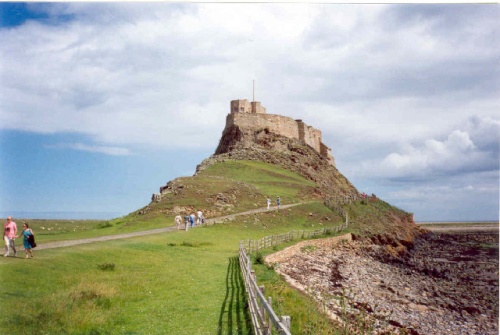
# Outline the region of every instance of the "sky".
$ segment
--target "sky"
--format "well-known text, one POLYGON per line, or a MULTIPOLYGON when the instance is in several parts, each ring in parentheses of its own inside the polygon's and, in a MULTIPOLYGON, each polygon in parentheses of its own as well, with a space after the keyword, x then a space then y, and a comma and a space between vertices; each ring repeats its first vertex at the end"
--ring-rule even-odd
POLYGON ((194 175, 197 164, 214 153, 223 130, 231 99, 252 99, 255 80, 255 100, 262 102, 268 113, 293 117, 323 131, 323 142, 331 148, 338 168, 361 192, 373 193, 397 207, 413 213, 416 221, 452 221, 499 220, 500 68, 500 7, 493 4, 389 4, 151 3, 117 2, 0 3, 0 216, 87 218, 110 218, 128 214, 148 204, 152 194, 177 177, 194 175))

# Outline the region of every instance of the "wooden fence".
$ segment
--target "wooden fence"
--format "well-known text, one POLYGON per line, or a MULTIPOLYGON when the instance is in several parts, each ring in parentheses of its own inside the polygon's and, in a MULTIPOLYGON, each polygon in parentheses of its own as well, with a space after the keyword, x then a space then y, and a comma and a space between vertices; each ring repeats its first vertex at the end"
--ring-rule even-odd
POLYGON ((374 194, 368 195, 364 193, 360 194, 344 195, 329 196, 329 197, 325 199, 325 203, 328 202, 334 203, 339 205, 343 205, 351 203, 351 202, 360 201, 366 200, 370 202, 373 202, 378 200, 377 196, 374 194))
POLYGON ((244 248, 246 252, 250 253, 258 251, 262 249, 273 247, 273 246, 295 240, 315 238, 315 237, 327 235, 332 235, 341 231, 347 228, 348 224, 347 218, 342 225, 336 227, 330 228, 325 228, 317 230, 312 231, 296 230, 289 231, 288 233, 277 235, 269 235, 257 240, 246 240, 240 241, 240 245, 244 248))
POLYGON ((278 317, 272 308, 272 301, 270 297, 266 300, 263 286, 259 287, 256 280, 255 273, 252 269, 252 263, 242 244, 240 242, 239 255, 240 266, 242 273, 248 298, 248 303, 255 335, 267 335, 276 334, 291 335, 290 330, 290 317, 286 316, 278 317))
POLYGON ((290 316, 284 316, 278 317, 272 308, 272 302, 271 297, 265 298, 265 291, 263 286, 258 286, 256 279, 255 273, 252 269, 252 264, 251 259, 248 253, 255 252, 262 249, 272 247, 276 245, 298 239, 306 239, 324 235, 337 233, 347 228, 349 223, 347 214, 335 199, 325 199, 325 205, 335 211, 340 213, 344 219, 344 224, 333 228, 325 228, 313 231, 291 231, 284 234, 267 236, 257 240, 250 240, 240 241, 239 246, 239 260, 242 273, 248 298, 248 303, 254 329, 254 335, 267 335, 278 334, 291 335, 290 330, 290 316))

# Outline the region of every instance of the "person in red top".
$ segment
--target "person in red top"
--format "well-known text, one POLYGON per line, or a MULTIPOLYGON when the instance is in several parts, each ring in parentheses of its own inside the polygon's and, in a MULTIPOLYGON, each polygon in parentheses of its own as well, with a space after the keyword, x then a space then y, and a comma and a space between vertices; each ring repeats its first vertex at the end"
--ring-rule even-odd
POLYGON ((4 257, 8 257, 10 254, 10 250, 11 248, 14 252, 14 257, 16 257, 17 253, 15 246, 14 240, 17 233, 17 226, 10 216, 9 216, 6 221, 4 225, 4 232, 3 236, 5 243, 6 255, 5 253, 4 257))

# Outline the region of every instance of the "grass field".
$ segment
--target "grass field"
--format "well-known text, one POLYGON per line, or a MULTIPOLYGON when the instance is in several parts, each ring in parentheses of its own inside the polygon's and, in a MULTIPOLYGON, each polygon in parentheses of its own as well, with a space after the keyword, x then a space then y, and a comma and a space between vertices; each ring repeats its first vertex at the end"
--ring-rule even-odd
POLYGON ((279 212, 243 217, 237 222, 170 233, 73 247, 35 252, 35 258, 26 260, 22 258, 0 258, 1 274, 1 334, 249 334, 251 330, 245 304, 244 288, 239 275, 239 268, 236 259, 239 239, 256 238, 290 229, 314 229, 318 227, 318 217, 331 213, 320 204, 311 204, 279 212), (305 213, 315 212, 315 217, 310 219, 305 213))
MULTIPOLYGON (((0 334, 157 334, 196 335, 209 334, 226 335, 251 333, 244 289, 237 260, 239 240, 255 239, 292 230, 312 230, 340 225, 342 218, 325 207, 321 200, 314 201, 313 183, 291 172, 262 163, 250 162, 227 162, 214 165, 194 178, 186 178, 182 193, 177 196, 168 196, 159 203, 151 205, 151 210, 145 215, 132 214, 126 217, 105 221, 67 221, 35 220, 30 222, 39 243, 61 240, 78 239, 172 226, 174 215, 162 213, 173 206, 209 206, 212 193, 230 192, 237 195, 237 201, 226 213, 238 213, 264 205, 265 195, 281 195, 284 203, 304 201, 308 203, 283 210, 242 216, 231 222, 181 231, 53 249, 36 251, 33 259, 0 257, 0 334)), ((309 298, 291 289, 271 270, 258 267, 259 279, 266 283, 269 295, 276 297, 277 311, 291 316, 293 334, 329 334, 336 332, 324 315, 310 312, 315 305, 309 298)), ((353 217, 375 213, 374 217, 391 209, 383 203, 374 205, 351 205, 349 211, 353 217)), ((357 232, 363 230, 359 224, 349 228, 357 232)))

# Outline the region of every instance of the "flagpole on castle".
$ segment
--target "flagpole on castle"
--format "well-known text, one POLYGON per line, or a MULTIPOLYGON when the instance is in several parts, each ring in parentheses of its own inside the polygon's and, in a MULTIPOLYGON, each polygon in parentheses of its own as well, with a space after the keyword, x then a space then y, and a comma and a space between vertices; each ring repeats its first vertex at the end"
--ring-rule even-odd
POLYGON ((253 100, 251 101, 255 101, 255 80, 253 80, 253 100))

